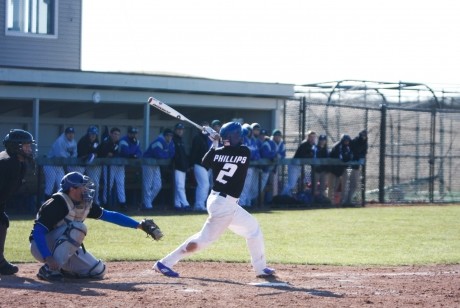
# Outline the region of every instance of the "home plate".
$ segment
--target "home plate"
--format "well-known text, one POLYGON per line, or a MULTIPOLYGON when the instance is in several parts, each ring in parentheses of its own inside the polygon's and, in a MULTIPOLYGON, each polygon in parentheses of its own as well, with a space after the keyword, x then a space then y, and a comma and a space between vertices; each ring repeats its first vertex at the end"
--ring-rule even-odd
POLYGON ((290 287, 289 283, 285 282, 254 282, 248 284, 251 285, 261 287, 290 287))
POLYGON ((202 290, 190 289, 186 288, 188 289, 181 290, 182 292, 191 293, 198 293, 202 292, 202 290))

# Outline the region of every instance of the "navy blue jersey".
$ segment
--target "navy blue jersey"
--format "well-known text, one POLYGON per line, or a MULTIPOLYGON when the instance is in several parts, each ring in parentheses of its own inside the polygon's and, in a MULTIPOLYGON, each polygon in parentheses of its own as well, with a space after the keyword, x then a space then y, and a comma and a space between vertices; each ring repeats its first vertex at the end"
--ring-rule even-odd
POLYGON ((8 198, 18 191, 21 185, 23 184, 27 167, 26 163, 22 162, 18 160, 17 156, 9 156, 5 150, 0 153, 0 212, 4 212, 8 198))
POLYGON ((239 198, 243 188, 249 164, 250 151, 248 147, 241 145, 239 146, 231 146, 221 147, 216 149, 212 148, 207 152, 203 158, 202 165, 207 169, 212 169, 213 173, 213 179, 214 181, 213 190, 229 195, 235 198, 239 198))

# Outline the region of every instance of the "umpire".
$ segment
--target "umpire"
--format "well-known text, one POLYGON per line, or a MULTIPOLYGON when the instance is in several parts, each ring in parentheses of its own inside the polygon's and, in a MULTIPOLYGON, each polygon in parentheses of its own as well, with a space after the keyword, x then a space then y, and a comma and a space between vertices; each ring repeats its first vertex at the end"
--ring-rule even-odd
POLYGON ((16 193, 25 180, 24 179, 28 165, 33 162, 36 146, 33 136, 28 132, 20 129, 13 129, 4 137, 3 144, 5 147, 5 151, 0 152, 0 275, 11 275, 18 272, 18 267, 8 262, 4 256, 4 250, 7 231, 9 224, 9 219, 5 211, 7 200, 15 193, 16 193))

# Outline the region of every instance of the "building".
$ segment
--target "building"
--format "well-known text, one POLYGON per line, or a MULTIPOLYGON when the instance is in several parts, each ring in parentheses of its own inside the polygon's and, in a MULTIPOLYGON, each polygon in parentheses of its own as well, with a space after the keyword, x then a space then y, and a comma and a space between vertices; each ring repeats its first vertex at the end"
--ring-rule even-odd
MULTIPOLYGON (((127 73, 113 73, 81 71, 82 0, 36 1, 14 0, 0 2, 0 26, 5 28, 0 33, 0 132, 6 133, 12 127, 22 128, 31 131, 39 142, 39 154, 43 156, 56 137, 68 126, 75 126, 77 140, 83 135, 89 125, 97 125, 102 132, 105 127, 119 126, 124 133, 129 125, 138 126, 141 143, 145 147, 164 127, 171 127, 178 121, 156 110, 152 110, 147 103, 148 97, 153 96, 169 104, 195 122, 217 119, 228 121, 235 119, 251 122, 258 122, 269 129, 276 127, 285 100, 294 95, 294 85, 216 80, 183 76, 127 73)), ((191 137, 197 129, 191 129, 186 132, 191 137)))

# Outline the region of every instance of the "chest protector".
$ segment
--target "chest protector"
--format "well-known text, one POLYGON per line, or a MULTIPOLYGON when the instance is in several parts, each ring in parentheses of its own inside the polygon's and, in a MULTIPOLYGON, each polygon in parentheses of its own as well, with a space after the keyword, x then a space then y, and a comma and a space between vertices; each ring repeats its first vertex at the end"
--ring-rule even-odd
POLYGON ((86 203, 88 202, 83 202, 76 206, 68 195, 61 192, 56 193, 56 194, 61 196, 65 201, 68 208, 69 212, 65 218, 64 217, 64 221, 69 221, 82 222, 86 219, 89 212, 91 208, 92 202, 86 203))

